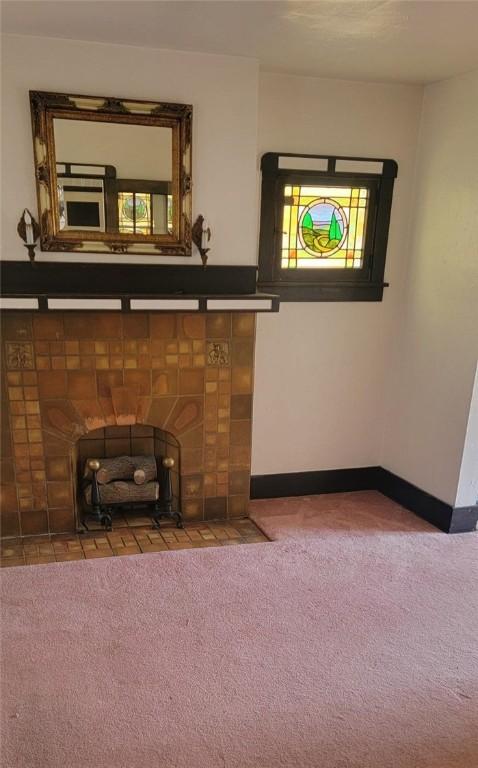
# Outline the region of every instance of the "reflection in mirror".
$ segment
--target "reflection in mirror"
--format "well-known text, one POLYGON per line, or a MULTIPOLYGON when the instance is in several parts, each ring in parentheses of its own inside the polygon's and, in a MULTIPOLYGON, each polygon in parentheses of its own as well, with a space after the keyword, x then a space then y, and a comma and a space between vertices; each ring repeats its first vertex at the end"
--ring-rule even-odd
POLYGON ((173 129, 161 126, 54 118, 53 123, 57 180, 57 201, 60 231, 73 230, 122 234, 157 235, 173 233, 174 203, 172 191, 173 171, 173 129))

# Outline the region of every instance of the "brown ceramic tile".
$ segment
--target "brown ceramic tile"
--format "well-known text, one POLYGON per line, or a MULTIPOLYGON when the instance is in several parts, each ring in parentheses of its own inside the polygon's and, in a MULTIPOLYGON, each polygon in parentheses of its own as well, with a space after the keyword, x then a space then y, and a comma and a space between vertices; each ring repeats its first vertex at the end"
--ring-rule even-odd
POLYGON ((22 401, 11 401, 9 405, 11 414, 14 415, 21 415, 26 413, 26 404, 22 401))
POLYGON ((19 401, 23 400, 23 388, 21 387, 10 386, 9 388, 8 386, 8 396, 10 401, 19 401))
POLYGON ((146 396, 151 395, 151 372, 148 370, 125 370, 124 375, 124 382, 125 386, 129 387, 136 392, 137 395, 142 396, 146 396))
POLYGON ((181 445, 183 449, 194 449, 202 446, 204 441, 204 429, 202 423, 196 427, 188 431, 181 436, 181 445))
POLYGON ((49 313, 45 314, 33 315, 33 334, 36 339, 47 339, 58 340, 64 338, 63 316, 60 314, 49 313))
POLYGON ((23 535, 33 535, 42 533, 48 530, 48 519, 46 510, 40 510, 27 510, 21 513, 21 529, 23 535))
POLYGON ((125 339, 149 338, 149 319, 147 313, 138 313, 133 313, 123 315, 123 335, 125 339))
POLYGON ((183 497, 186 498, 188 497, 201 498, 203 493, 203 477, 201 474, 199 474, 183 477, 183 497))
POLYGON ((10 484, 15 482, 14 465, 12 459, 0 459, 0 484, 10 484))
POLYGON ((136 424, 137 398, 136 394, 130 387, 113 387, 111 391, 113 407, 118 425, 136 424))
POLYGON ((191 339, 201 339, 205 338, 206 325, 205 320, 205 316, 201 314, 186 314, 182 315, 179 315, 179 335, 191 339))
POLYGON ((104 341, 95 341, 94 345, 94 349, 95 355, 102 355, 104 356, 108 354, 109 345, 108 342, 104 341))
POLYGON ((50 531, 54 533, 69 532, 74 532, 76 527, 74 512, 72 508, 66 507, 68 508, 58 508, 49 510, 49 523, 50 531))
POLYGON ((96 375, 94 372, 84 371, 67 371, 67 381, 68 395, 70 399, 79 400, 83 400, 96 398, 96 375))
POLYGON ((123 342, 121 341, 110 341, 108 346, 108 350, 110 355, 116 355, 121 356, 123 353, 123 342))
POLYGON ((250 482, 250 474, 248 470, 235 470, 229 473, 229 485, 231 494, 249 494, 250 482))
POLYGON ((15 484, 2 484, 0 487, 0 506, 2 511, 9 512, 16 512, 18 509, 17 490, 15 484))
POLYGON ((150 334, 152 339, 170 339, 176 337, 176 321, 177 315, 172 313, 170 314, 150 314, 150 334))
POLYGON ((232 421, 230 425, 230 437, 231 445, 244 445, 249 446, 251 441, 252 424, 250 420, 246 420, 242 421, 232 421))
POLYGON ((232 318, 232 332, 233 336, 254 336, 255 319, 253 313, 233 313, 232 318))
POLYGON ((47 479, 53 481, 64 480, 68 480, 70 476, 70 465, 69 458, 65 456, 61 456, 57 457, 46 457, 46 473, 47 479))
POLYGON ((203 470, 203 448, 188 449, 184 449, 181 454, 181 466, 183 474, 190 474, 200 472, 203 470))
POLYGON ((49 355, 49 345, 48 341, 44 341, 36 340, 34 344, 35 353, 38 355, 49 355))
POLYGON ((18 386, 22 384, 22 376, 20 372, 8 372, 7 375, 7 383, 10 385, 14 386, 18 386))
POLYGON ((204 371, 200 369, 184 369, 179 371, 179 394, 184 395, 191 395, 202 394, 204 391, 204 371))
POLYGON ((26 340, 32 338, 32 328, 31 315, 28 313, 5 312, 2 317, 2 335, 5 339, 18 340, 26 340))
POLYGON ((253 339, 234 339, 232 345, 232 362, 233 366, 247 366, 252 367, 254 362, 254 343, 253 339))
POLYGON ((228 515, 230 519, 243 517, 248 514, 249 504, 249 494, 245 495, 233 495, 229 496, 228 501, 228 515))
POLYGON ((80 340, 79 345, 80 355, 90 356, 95 354, 95 342, 92 340, 80 340))
POLYGON ((164 429, 164 425, 177 401, 177 397, 154 397, 152 401, 151 407, 147 417, 147 421, 154 426, 164 429))
POLYGON ((22 377, 23 384, 29 386, 33 386, 37 385, 38 380, 37 373, 34 371, 27 371, 23 372, 22 377))
POLYGON ((184 432, 198 425, 202 420, 204 407, 203 402, 203 398, 198 396, 185 396, 179 398, 167 422, 166 429, 176 435, 180 435, 184 432))
POLYGON ((50 370, 46 371, 38 371, 38 385, 40 397, 44 399, 53 399, 66 397, 67 393, 67 375, 65 371, 57 371, 50 370))
POLYGON ((47 489, 48 503, 50 508, 55 507, 62 508, 69 507, 72 502, 72 489, 69 482, 58 482, 47 482, 47 489))
POLYGON ((90 339, 94 337, 95 340, 108 339, 117 339, 122 337, 122 319, 120 313, 107 312, 99 313, 78 313, 72 312, 65 314, 64 318, 65 330, 65 337, 69 339, 90 339))
POLYGON ((235 467, 248 468, 250 465, 251 455, 250 446, 231 445, 229 455, 230 465, 235 467))
POLYGON ((64 456, 68 455, 71 449, 71 443, 60 438, 44 432, 44 441, 43 441, 45 456, 64 456))
POLYGON ((227 499, 224 497, 218 497, 214 498, 206 498, 205 503, 204 512, 206 520, 216 520, 225 519, 227 515, 227 499))
POLYGON ((252 395, 239 395, 233 394, 231 397, 231 419, 235 420, 252 418, 252 395))
POLYGON ((15 537, 20 535, 20 526, 19 515, 18 511, 9 511, 2 509, 2 513, 0 531, 1 536, 6 537, 15 537))
POLYGON ((231 313, 210 313, 206 315, 206 334, 207 338, 219 338, 226 339, 230 337, 231 333, 231 313))
POLYGON ((111 397, 111 388, 121 386, 123 385, 123 370, 107 371, 103 371, 99 370, 96 375, 98 395, 104 397, 111 397))
POLYGON ((50 342, 49 348, 50 354, 50 356, 63 355, 65 350, 64 343, 63 341, 56 341, 54 342, 50 342))
POLYGON ((40 409, 39 402, 37 401, 28 401, 26 402, 25 403, 25 413, 29 415, 35 415, 40 413, 40 409))
POLYGON ((34 386, 24 386, 23 389, 24 395, 24 399, 25 401, 29 401, 38 400, 39 394, 38 387, 34 386))
POLYGON ((103 411, 104 416, 105 424, 110 425, 116 425, 116 418, 113 407, 113 403, 111 398, 107 398, 99 397, 99 403, 103 411))
POLYGON ((74 356, 79 355, 80 349, 80 344, 78 340, 68 340, 64 342, 64 351, 66 355, 70 355, 74 356))
POLYGON ((252 392, 252 368, 248 366, 234 366, 232 370, 232 394, 244 394, 252 392))
POLYGON ((71 404, 75 409, 77 413, 81 418, 83 426, 83 430, 93 430, 104 425, 105 422, 104 413, 98 400, 96 399, 92 399, 88 400, 72 400, 71 404))
POLYGON ((152 378, 152 395, 170 395, 177 394, 178 388, 178 370, 170 369, 153 371, 152 378))

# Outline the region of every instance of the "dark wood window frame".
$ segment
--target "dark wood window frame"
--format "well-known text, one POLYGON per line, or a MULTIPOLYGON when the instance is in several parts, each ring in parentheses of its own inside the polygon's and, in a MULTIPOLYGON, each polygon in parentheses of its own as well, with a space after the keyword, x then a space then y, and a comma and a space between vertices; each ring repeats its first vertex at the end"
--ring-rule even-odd
POLYGON ((307 155, 288 153, 266 153, 261 160, 262 181, 258 289, 279 294, 282 301, 381 301, 383 296, 385 264, 394 183, 398 169, 396 161, 389 159, 364 158, 323 155, 307 155), (289 269, 281 267, 281 245, 284 196, 284 185, 306 185, 336 186, 342 184, 366 187, 370 194, 367 219, 363 266, 359 269, 289 269), (281 158, 310 158, 312 167, 315 161, 325 161, 326 169, 320 171, 279 167, 281 158), (340 171, 336 170, 337 161, 345 161, 366 168, 378 163, 382 164, 382 173, 340 171))

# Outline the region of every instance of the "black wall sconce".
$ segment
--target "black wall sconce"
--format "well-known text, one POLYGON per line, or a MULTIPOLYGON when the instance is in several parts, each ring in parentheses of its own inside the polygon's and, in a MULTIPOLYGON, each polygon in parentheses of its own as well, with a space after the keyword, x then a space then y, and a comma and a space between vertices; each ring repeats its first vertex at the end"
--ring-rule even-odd
POLYGON ((203 216, 199 214, 194 224, 191 232, 192 240, 196 246, 200 254, 203 266, 206 267, 208 257, 207 255, 210 249, 205 245, 211 240, 211 230, 203 216))
POLYGON ((30 261, 33 264, 35 257, 36 242, 40 234, 40 229, 38 224, 28 209, 24 209, 23 213, 17 226, 17 231, 19 235, 24 242, 26 248, 27 248, 30 261))

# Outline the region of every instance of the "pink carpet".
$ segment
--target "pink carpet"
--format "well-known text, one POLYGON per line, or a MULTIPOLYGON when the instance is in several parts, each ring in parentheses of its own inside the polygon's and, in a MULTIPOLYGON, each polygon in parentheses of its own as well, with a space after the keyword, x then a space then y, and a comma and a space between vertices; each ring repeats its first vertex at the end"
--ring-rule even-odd
POLYGON ((436 531, 374 492, 253 503, 253 517, 277 540, 271 543, 184 551, 3 569, 3 767, 10 768, 469 768, 478 764, 477 559, 478 537, 472 534, 449 536, 436 531))

